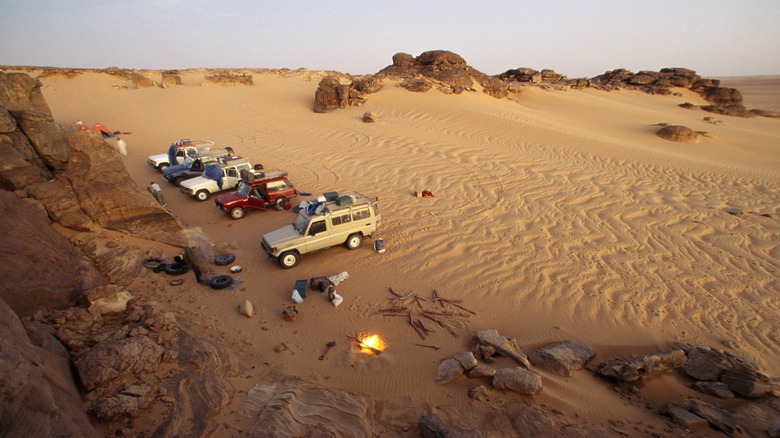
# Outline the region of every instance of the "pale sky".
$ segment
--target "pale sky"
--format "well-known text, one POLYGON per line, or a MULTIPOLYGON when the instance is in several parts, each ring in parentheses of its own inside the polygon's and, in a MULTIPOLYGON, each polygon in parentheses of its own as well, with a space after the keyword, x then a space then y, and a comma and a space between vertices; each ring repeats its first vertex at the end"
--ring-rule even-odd
POLYGON ((707 77, 780 74, 780 0, 559 0, 507 1, 419 0, 415 1, 289 0, 0 0, 0 65, 98 68, 113 67, 143 69, 226 68, 302 68, 358 74, 374 73, 391 64, 393 54, 403 52, 416 56, 428 50, 449 50, 462 56, 474 69, 493 75, 515 68, 552 69, 569 77, 592 77, 617 68, 657 71, 665 67, 687 67, 707 77))

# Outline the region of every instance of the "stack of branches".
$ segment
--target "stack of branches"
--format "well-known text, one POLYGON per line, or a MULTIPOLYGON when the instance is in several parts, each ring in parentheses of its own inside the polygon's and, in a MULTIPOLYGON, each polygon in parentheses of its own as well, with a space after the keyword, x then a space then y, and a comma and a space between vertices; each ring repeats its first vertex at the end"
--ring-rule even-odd
POLYGON ((388 298, 393 306, 379 309, 375 313, 390 317, 401 317, 406 318, 408 322, 415 330, 418 335, 423 339, 428 335, 435 332, 435 326, 447 330, 452 336, 457 336, 455 329, 466 325, 466 320, 476 313, 461 305, 463 300, 443 298, 434 290, 430 299, 419 296, 413 291, 405 295, 395 292, 392 288, 388 288, 393 297, 388 298))

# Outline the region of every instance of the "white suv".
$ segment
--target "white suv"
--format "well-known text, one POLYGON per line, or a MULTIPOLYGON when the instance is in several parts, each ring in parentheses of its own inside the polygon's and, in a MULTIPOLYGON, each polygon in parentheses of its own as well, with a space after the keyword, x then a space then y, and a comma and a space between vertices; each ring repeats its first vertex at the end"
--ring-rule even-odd
POLYGON ((301 255, 329 248, 333 246, 343 244, 349 249, 356 249, 360 247, 364 238, 375 234, 381 221, 377 198, 368 198, 359 194, 351 194, 318 204, 310 204, 315 208, 301 208, 292 224, 263 235, 262 247, 272 261, 278 262, 282 268, 289 269, 296 266, 301 255))

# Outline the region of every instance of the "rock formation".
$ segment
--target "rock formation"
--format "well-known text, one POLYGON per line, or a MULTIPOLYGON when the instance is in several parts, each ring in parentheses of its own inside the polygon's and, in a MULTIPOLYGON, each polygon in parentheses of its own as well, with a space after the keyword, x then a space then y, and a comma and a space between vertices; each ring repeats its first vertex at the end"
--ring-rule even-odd
POLYGON ((200 86, 251 86, 254 84, 252 75, 242 74, 234 74, 226 72, 206 76, 200 86))

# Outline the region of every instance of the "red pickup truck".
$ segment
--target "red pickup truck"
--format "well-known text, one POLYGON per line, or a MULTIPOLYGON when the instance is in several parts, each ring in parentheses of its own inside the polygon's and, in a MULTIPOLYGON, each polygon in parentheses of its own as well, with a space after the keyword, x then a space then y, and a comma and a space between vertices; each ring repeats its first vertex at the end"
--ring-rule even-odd
POLYGON ((301 194, 286 177, 288 173, 280 171, 260 172, 254 173, 248 172, 244 175, 235 192, 221 194, 215 198, 215 204, 217 208, 226 213, 236 220, 243 218, 248 210, 257 210, 266 211, 266 206, 274 205, 277 210, 282 210, 289 204, 289 200, 301 194))

